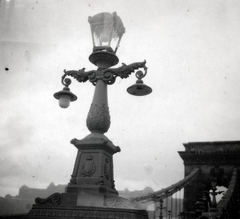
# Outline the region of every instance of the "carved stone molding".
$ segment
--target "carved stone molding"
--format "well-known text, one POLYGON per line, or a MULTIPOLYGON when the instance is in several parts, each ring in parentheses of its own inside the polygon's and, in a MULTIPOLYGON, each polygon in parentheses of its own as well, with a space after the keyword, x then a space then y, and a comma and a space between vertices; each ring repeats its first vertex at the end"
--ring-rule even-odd
POLYGON ((60 205, 61 203, 61 194, 59 193, 55 193, 53 194, 47 198, 46 199, 37 197, 35 200, 36 205, 37 204, 52 205, 60 205))
POLYGON ((82 168, 81 172, 84 177, 90 177, 95 173, 96 169, 96 164, 95 164, 92 156, 90 155, 88 156, 87 157, 87 158, 82 167, 82 168))
POLYGON ((105 178, 109 180, 111 175, 111 168, 110 164, 111 166, 109 158, 105 158, 104 169, 104 174, 105 178))
POLYGON ((69 184, 70 185, 75 185, 77 183, 77 179, 76 176, 72 175, 71 174, 71 178, 69 184))
POLYGON ((27 218, 36 218, 41 217, 53 218, 51 217, 58 218, 85 218, 92 219, 96 218, 103 219, 109 218, 114 219, 148 219, 147 212, 144 210, 138 210, 122 209, 118 209, 91 207, 83 208, 85 207, 79 207, 72 208, 70 207, 66 208, 62 207, 56 208, 39 208, 36 206, 28 213, 27 218))

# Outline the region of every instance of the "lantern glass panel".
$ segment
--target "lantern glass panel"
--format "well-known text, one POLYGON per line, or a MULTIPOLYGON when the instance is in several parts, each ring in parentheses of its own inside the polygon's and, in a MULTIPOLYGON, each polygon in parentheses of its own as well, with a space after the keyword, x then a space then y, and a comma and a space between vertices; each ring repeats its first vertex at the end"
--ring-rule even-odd
POLYGON ((119 45, 120 40, 122 36, 125 32, 125 28, 124 28, 121 20, 117 15, 115 12, 113 14, 109 13, 101 13, 89 18, 88 20, 90 24, 91 28, 93 44, 94 47, 104 47, 108 48, 108 47, 116 50, 116 49, 119 45))
POLYGON ((62 108, 68 108, 70 104, 70 96, 68 95, 61 95, 59 99, 59 106, 62 108))

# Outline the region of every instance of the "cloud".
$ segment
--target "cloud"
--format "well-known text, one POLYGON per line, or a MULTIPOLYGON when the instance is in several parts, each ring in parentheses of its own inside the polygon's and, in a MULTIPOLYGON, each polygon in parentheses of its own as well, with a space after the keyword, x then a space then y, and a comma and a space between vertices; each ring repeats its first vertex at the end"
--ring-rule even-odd
MULTIPOLYGON (((239 5, 236 1, 226 6, 226 17, 221 16, 219 3, 203 1, 200 3, 185 1, 175 4, 170 1, 142 1, 138 6, 137 13, 127 13, 137 4, 133 1, 121 2, 117 1, 112 4, 108 1, 104 3, 104 10, 113 12, 116 5, 120 15, 127 30, 118 53, 120 61, 128 64, 146 59, 149 70, 144 82, 153 88, 153 93, 147 97, 136 98, 124 93, 126 88, 137 80, 132 75, 130 80, 122 80, 109 88, 109 101, 112 123, 107 136, 114 139, 114 143, 121 147, 122 152, 114 157, 114 163, 116 174, 116 186, 142 189, 148 184, 159 189, 180 179, 183 174, 183 166, 181 158, 177 154, 178 148, 182 147, 183 141, 224 140, 238 138, 239 122, 239 66, 238 61, 239 27, 239 5), (142 13, 155 16, 138 16, 142 13), (227 19, 225 24, 218 21, 227 19)), ((4 25, 0 38, 6 40, 0 42, 0 64, 1 100, 0 111, 1 115, 0 130, 1 169, 0 176, 3 190, 13 188, 18 191, 19 186, 28 183, 37 186, 48 184, 52 181, 61 182, 71 175, 77 150, 68 143, 72 137, 85 137, 85 120, 92 96, 93 88, 80 85, 73 80, 71 89, 80 99, 66 111, 60 112, 51 94, 63 88, 60 82, 63 69, 78 69, 84 67, 88 70, 95 69, 87 60, 91 50, 91 38, 87 17, 99 12, 102 3, 92 3, 90 8, 87 4, 74 1, 69 5, 59 2, 49 4, 44 1, 36 5, 36 1, 23 1, 27 8, 34 7, 34 11, 16 6, 16 12, 10 17, 12 26, 4 25), (63 13, 70 8, 72 13, 63 13), (83 13, 79 13, 80 8, 83 13)))
POLYGON ((11 146, 10 150, 11 149, 15 148, 20 148, 28 144, 31 140, 31 136, 33 135, 34 131, 34 127, 28 124, 28 122, 22 117, 17 115, 13 115, 8 117, 1 123, 1 130, 0 137, 2 140, 1 145, 0 143, 1 150, 5 151, 6 149, 6 145, 11 146))
POLYGON ((153 171, 153 166, 148 164, 149 165, 144 165, 143 167, 144 171, 147 175, 151 175, 153 171))
POLYGON ((30 163, 30 159, 28 156, 29 145, 31 145, 31 137, 34 132, 34 127, 30 126, 21 116, 11 116, 6 119, 3 119, 0 125, 1 132, 0 133, 0 137, 1 141, 0 146, 1 153, 0 160, 0 170, 1 186, 0 195, 5 194, 4 188, 8 188, 6 189, 12 191, 11 187, 12 188, 18 188, 23 182, 23 180, 29 179, 34 169, 32 167, 30 163))

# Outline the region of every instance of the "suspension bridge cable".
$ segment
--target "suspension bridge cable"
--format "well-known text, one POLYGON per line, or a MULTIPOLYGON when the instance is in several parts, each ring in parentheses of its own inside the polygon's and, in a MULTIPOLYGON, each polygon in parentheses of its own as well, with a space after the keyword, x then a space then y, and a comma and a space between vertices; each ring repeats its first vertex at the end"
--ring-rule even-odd
POLYGON ((154 200, 154 197, 156 197, 160 199, 162 198, 166 198, 171 195, 180 190, 185 186, 199 174, 200 170, 200 168, 196 168, 187 176, 183 179, 176 183, 166 188, 160 190, 148 195, 144 196, 137 197, 132 200, 141 201, 154 200))

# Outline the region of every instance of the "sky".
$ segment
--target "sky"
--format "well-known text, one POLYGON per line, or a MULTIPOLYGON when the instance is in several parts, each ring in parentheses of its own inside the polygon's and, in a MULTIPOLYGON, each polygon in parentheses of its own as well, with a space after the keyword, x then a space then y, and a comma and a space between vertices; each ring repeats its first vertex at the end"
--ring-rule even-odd
POLYGON ((154 90, 150 95, 139 97, 129 95, 125 90, 137 81, 133 73, 128 79, 117 79, 114 85, 108 86, 108 97, 111 119, 111 127, 105 135, 117 146, 121 147, 121 152, 114 155, 114 173, 116 190, 141 190, 148 186, 157 191, 184 178, 184 164, 177 151, 184 151, 183 143, 203 141, 226 141, 239 140, 240 118, 240 61, 240 30, 239 26, 240 14, 240 2, 236 0, 118 0, 37 0, 0 0, 0 20, 0 114, 0 197, 7 194, 16 195, 22 184, 32 188, 45 188, 52 182, 56 184, 68 184, 78 150, 69 142, 74 138, 81 139, 90 134, 85 124, 95 88, 90 82, 80 83, 73 79, 69 89, 79 97, 66 109, 59 108, 57 100, 53 99, 53 94, 62 89, 61 78, 64 69, 75 70, 86 68, 86 72, 97 68, 89 62, 88 58, 92 51, 92 43, 88 17, 101 12, 116 12, 121 18, 126 29, 117 53, 119 60, 118 68, 122 63, 129 64, 147 60, 148 75, 142 80, 154 90))

